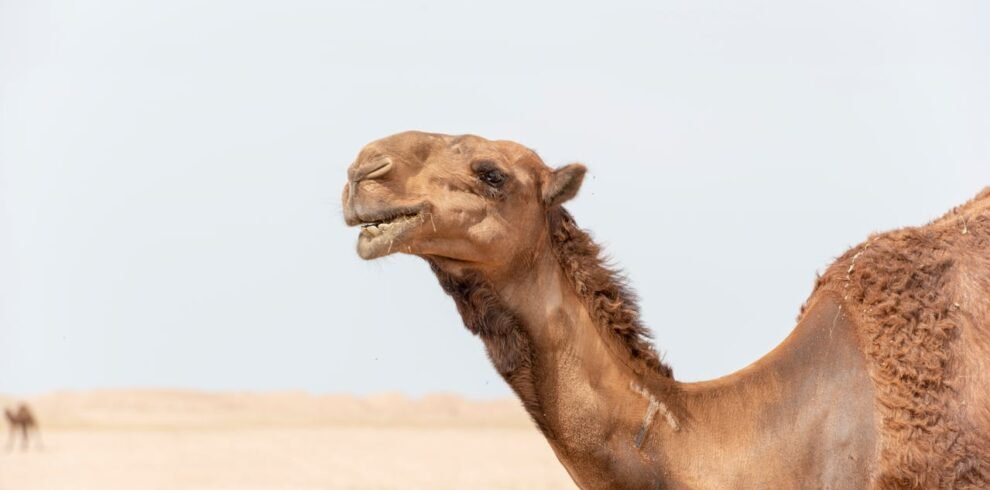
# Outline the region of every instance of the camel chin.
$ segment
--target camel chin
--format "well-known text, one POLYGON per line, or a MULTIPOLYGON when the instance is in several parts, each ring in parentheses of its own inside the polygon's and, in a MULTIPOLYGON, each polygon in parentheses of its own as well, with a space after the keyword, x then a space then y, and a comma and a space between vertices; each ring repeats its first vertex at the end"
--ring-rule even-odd
POLYGON ((365 223, 360 224, 360 233, 358 238, 357 249, 358 254, 362 259, 371 260, 383 257, 404 250, 411 231, 421 225, 424 221, 421 213, 410 215, 403 215, 390 220, 365 223))

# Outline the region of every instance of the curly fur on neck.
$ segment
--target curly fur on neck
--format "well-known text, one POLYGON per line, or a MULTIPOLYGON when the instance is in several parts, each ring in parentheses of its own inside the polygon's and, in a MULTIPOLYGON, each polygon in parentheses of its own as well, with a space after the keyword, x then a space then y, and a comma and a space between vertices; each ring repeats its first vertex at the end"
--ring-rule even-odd
POLYGON ((467 329, 482 339, 489 357, 497 371, 507 382, 521 400, 525 409, 542 432, 549 437, 550 433, 535 387, 536 358, 534 354, 531 340, 515 312, 501 301, 490 282, 477 272, 469 272, 457 277, 445 271, 434 261, 429 262, 444 291, 452 297, 467 329))
MULTIPOLYGON (((651 345, 649 330, 639 321, 639 312, 635 297, 619 274, 607 266, 601 256, 601 249, 586 232, 580 229, 566 210, 558 207, 546 213, 552 251, 573 288, 585 304, 593 320, 605 336, 625 348, 635 367, 642 368, 667 378, 672 378, 672 369, 662 362, 651 345)), ((537 364, 530 336, 515 312, 500 299, 491 283, 479 272, 468 272, 458 275, 451 274, 434 261, 428 261, 443 290, 452 297, 467 329, 483 340, 489 357, 498 372, 512 387, 541 431, 549 433, 535 387, 537 364)))
POLYGON ((556 207, 547 213, 552 249, 566 276, 579 296, 584 302, 593 320, 607 337, 614 339, 626 349, 631 358, 651 371, 671 379, 673 370, 660 359, 653 347, 649 330, 642 324, 635 294, 630 290, 622 276, 607 265, 602 257, 601 249, 584 230, 578 227, 571 215, 564 208, 556 207))

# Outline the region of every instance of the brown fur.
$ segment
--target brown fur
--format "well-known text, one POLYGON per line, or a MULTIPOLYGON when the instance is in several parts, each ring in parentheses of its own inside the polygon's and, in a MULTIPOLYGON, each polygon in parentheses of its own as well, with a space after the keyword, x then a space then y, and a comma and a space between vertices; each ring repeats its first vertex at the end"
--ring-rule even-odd
MULTIPOLYGON (((553 252, 575 290, 586 304, 602 334, 613 339, 628 352, 632 365, 646 368, 667 378, 672 378, 672 370, 662 362, 653 348, 649 331, 640 321, 635 296, 626 286, 621 276, 605 264, 600 248, 585 231, 579 228, 567 211, 561 208, 553 208, 548 213, 548 222, 553 252)), ((483 339, 489 357, 496 369, 516 392, 534 421, 545 434, 548 430, 533 388, 534 366, 535 362, 529 337, 516 315, 497 295, 492 285, 479 274, 471 273, 457 277, 445 271, 434 261, 430 261, 431 268, 437 277, 444 291, 451 296, 468 330, 483 339)))
POLYGON ((672 368, 663 363, 653 348, 650 332, 640 321, 636 296, 629 290, 621 276, 607 266, 601 256, 601 249, 584 230, 580 229, 566 210, 558 207, 550 210, 547 217, 553 252, 578 295, 583 299, 596 324, 607 335, 618 340, 628 352, 631 359, 668 378, 673 378, 672 368))
POLYGON ((580 163, 549 170, 532 151, 512 142, 407 132, 368 144, 351 167, 343 195, 345 221, 363 227, 357 250, 366 260, 400 252, 427 258, 444 291, 453 298, 467 328, 483 340, 493 365, 512 387, 576 483, 583 488, 990 488, 990 189, 931 224, 877 235, 843 255, 819 278, 792 334, 766 356, 739 372, 711 381, 680 384, 655 352, 631 291, 601 257, 601 250, 561 206, 577 193, 586 170, 580 163))
MULTIPOLYGON (((967 346, 958 343, 961 329, 986 330, 988 317, 977 318, 970 312, 985 310, 990 299, 985 288, 969 300, 983 304, 968 304, 959 290, 973 286, 967 283, 974 251, 985 263, 990 237, 990 216, 975 213, 985 210, 990 201, 990 188, 971 201, 925 227, 904 229, 876 235, 842 255, 816 283, 815 294, 828 290, 840 293, 856 319, 865 354, 870 359, 869 370, 876 387, 876 404, 882 425, 877 480, 880 488, 990 488, 990 441, 985 427, 977 431, 960 406, 960 387, 968 382, 960 377, 958 359, 967 354, 967 346)), ((989 271, 984 267, 977 270, 984 275, 989 271)), ((985 349, 974 355, 990 355, 985 349)))
POLYGON ((452 297, 467 329, 483 340, 489 357, 498 372, 514 390, 538 428, 546 435, 550 436, 543 412, 533 384, 536 364, 529 336, 514 313, 497 295, 489 282, 477 274, 468 274, 462 277, 457 277, 446 272, 434 262, 429 263, 445 292, 452 297))

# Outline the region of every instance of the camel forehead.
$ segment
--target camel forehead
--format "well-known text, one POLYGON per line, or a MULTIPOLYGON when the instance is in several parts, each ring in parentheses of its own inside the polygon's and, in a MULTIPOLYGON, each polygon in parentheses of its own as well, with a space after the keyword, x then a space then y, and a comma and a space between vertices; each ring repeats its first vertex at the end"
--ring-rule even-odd
POLYGON ((502 160, 506 163, 513 163, 528 154, 535 158, 524 160, 542 164, 535 152, 515 142, 506 140, 490 140, 473 134, 459 135, 452 135, 414 131, 406 131, 377 140, 365 146, 359 156, 359 160, 374 158, 381 156, 396 156, 404 158, 413 158, 422 162, 432 156, 447 156, 457 160, 466 160, 484 158, 502 160))
POLYGON ((405 131, 388 136, 374 141, 365 146, 362 152, 371 149, 382 151, 407 151, 416 147, 423 146, 441 146, 447 142, 452 136, 443 134, 414 131, 405 131))

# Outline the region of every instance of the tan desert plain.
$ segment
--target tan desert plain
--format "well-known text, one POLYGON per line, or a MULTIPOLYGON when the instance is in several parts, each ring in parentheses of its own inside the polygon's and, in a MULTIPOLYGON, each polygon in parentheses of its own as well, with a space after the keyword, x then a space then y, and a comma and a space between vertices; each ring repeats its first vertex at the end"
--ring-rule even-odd
POLYGON ((407 131, 367 144, 350 167, 342 198, 346 224, 361 227, 356 251, 367 260, 401 252, 423 257, 455 304, 468 330, 482 339, 492 363, 512 388, 570 476, 582 488, 695 488, 718 489, 990 488, 990 238, 990 189, 927 225, 874 235, 838 258, 817 281, 792 333, 776 349, 740 372, 708 382, 680 383, 654 352, 630 291, 600 257, 600 249, 561 205, 578 193, 586 168, 576 163, 551 170, 534 152, 515 142, 407 131))
MULTIPOLYGON (((348 395, 315 395, 303 392, 222 393, 185 390, 117 389, 48 393, 27 398, 39 421, 40 433, 30 432, 26 450, 19 436, 0 451, 0 490, 272 490, 381 489, 459 490, 468 488, 527 489, 573 489, 573 484, 514 399, 471 401, 455 395, 432 394, 414 400, 398 393, 360 397, 348 395)), ((18 400, 0 395, 0 407, 15 407, 18 400)))

